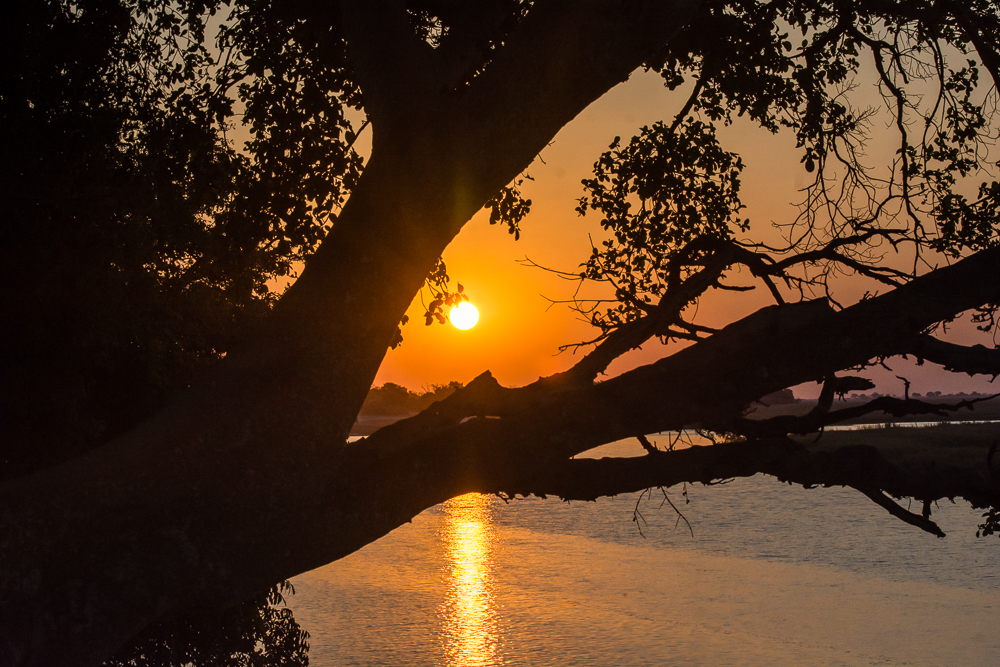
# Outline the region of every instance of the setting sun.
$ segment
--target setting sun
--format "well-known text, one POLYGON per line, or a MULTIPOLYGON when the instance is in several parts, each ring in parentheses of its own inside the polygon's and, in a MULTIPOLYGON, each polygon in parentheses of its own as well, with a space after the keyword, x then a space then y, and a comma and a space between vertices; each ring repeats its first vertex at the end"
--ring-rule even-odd
POLYGON ((449 318, 452 324, 457 328, 461 330, 467 330, 472 328, 479 322, 479 313, 477 308, 472 304, 468 302, 461 302, 452 308, 449 314, 449 318))

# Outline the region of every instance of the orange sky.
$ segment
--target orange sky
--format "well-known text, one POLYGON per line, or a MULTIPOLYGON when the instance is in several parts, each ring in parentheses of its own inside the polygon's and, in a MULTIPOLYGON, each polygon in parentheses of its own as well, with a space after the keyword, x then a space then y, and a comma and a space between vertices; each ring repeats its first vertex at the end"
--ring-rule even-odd
MULTIPOLYGON (((521 239, 516 242, 502 227, 490 226, 485 211, 471 220, 444 255, 452 280, 461 282, 482 316, 477 327, 462 332, 449 325, 424 326, 419 298, 409 310, 410 322, 403 329, 404 343, 387 353, 375 383, 396 382, 416 390, 452 380, 466 382, 487 369, 503 384, 517 386, 569 367, 575 359, 569 351, 558 355, 558 346, 591 338, 596 332, 565 305, 552 305, 544 297, 567 299, 574 286, 550 273, 517 263, 527 257, 543 266, 572 271, 590 254, 588 234, 603 239, 597 214, 581 219, 574 210, 582 191, 580 181, 591 175, 591 165, 617 134, 627 141, 641 126, 671 117, 684 101, 684 94, 667 91, 656 74, 638 73, 593 104, 560 132, 527 172, 536 180, 525 183, 522 194, 533 201, 531 214, 522 222, 521 239)), ((771 221, 787 221, 794 217, 798 190, 808 182, 792 137, 785 135, 774 136, 745 122, 719 132, 724 148, 740 153, 746 163, 741 194, 752 222, 751 235, 778 240, 769 229, 771 221)), ((989 391, 992 386, 978 376, 975 380, 901 362, 890 372, 873 373, 881 392, 902 393, 902 384, 894 375, 906 375, 913 383, 912 392, 967 390, 989 391)), ((722 325, 769 303, 767 292, 759 289, 752 293, 715 293, 700 302, 700 324, 722 325)), ((652 343, 615 363, 609 371, 613 375, 664 355, 660 344, 652 343)), ((796 388, 797 395, 817 394, 816 385, 796 388)))

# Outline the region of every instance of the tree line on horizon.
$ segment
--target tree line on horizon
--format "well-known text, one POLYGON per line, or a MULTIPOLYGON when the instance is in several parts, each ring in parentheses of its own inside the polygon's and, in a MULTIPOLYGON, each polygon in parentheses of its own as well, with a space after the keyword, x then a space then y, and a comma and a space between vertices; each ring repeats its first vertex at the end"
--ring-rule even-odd
POLYGON ((359 414, 363 416, 400 416, 418 413, 429 407, 432 403, 444 399, 463 387, 463 383, 455 381, 444 384, 433 384, 419 392, 413 391, 404 386, 391 382, 387 382, 379 386, 373 386, 363 404, 359 414))

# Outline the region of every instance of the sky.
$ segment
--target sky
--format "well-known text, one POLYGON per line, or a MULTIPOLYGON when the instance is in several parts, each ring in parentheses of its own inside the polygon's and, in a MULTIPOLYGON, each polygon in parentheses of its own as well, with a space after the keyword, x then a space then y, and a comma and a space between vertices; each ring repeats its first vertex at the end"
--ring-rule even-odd
MULTIPOLYGON (((567 368, 584 352, 560 351, 559 347, 592 339, 598 332, 565 304, 552 302, 571 298, 575 285, 550 272, 524 264, 525 259, 544 267, 574 272, 589 255, 591 242, 604 238, 596 213, 581 218, 574 209, 583 193, 581 180, 590 176, 593 163, 617 135, 625 142, 643 126, 671 117, 685 101, 687 90, 668 91, 654 73, 639 72, 598 100, 564 128, 526 171, 534 180, 523 183, 522 194, 532 200, 531 214, 521 223, 521 237, 517 242, 502 226, 490 226, 485 210, 475 216, 443 254, 453 282, 460 282, 481 314, 479 325, 462 332, 449 324, 424 326, 419 295, 408 312, 411 321, 403 327, 403 344, 387 353, 374 383, 396 382, 417 391, 455 380, 466 383, 487 369, 505 386, 519 386, 567 368)), ((795 204, 808 180, 792 135, 773 135, 749 123, 739 122, 719 132, 724 149, 739 153, 746 163, 741 192, 753 238, 779 239, 770 223, 791 221, 796 214, 795 204)), ((911 392, 1000 391, 985 378, 950 374, 930 364, 918 367, 911 361, 898 360, 890 363, 891 370, 879 369, 862 374, 875 380, 879 392, 902 395, 903 385, 897 374, 912 381, 911 392)), ((698 323, 718 326, 735 320, 771 303, 765 289, 748 293, 716 292, 701 299, 698 323)), ((610 377, 668 354, 671 350, 654 341, 616 361, 607 371, 610 377)), ((955 342, 992 342, 974 338, 972 326, 956 326, 948 337, 955 342)), ((798 397, 818 396, 819 386, 813 383, 794 388, 798 397)), ((877 144, 871 147, 872 162, 892 151, 877 144)), ((873 86, 859 91, 865 101, 878 102, 873 86)), ((844 284, 845 296, 857 291, 858 287, 844 284)))

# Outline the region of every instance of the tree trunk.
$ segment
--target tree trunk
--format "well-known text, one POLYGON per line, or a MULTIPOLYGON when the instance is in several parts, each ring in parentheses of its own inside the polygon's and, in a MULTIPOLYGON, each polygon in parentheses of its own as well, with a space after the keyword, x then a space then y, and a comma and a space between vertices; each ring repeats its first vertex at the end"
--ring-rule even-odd
MULTIPOLYGON (((228 607, 281 580, 340 558, 384 535, 421 510, 462 490, 459 482, 400 484, 400 462, 346 452, 343 445, 400 319, 437 258, 466 221, 502 186, 524 170, 560 127, 631 72, 682 23, 676 10, 687 3, 657 3, 623 18, 598 2, 552 2, 535 13, 485 77, 460 97, 445 88, 431 70, 406 75, 421 59, 397 61, 393 70, 373 60, 386 39, 378 22, 379 12, 402 11, 402 3, 376 3, 353 14, 353 45, 373 117, 373 153, 360 181, 325 242, 261 329, 227 357, 217 370, 152 419, 90 455, 1 486, 0 665, 89 665, 99 662, 146 625, 196 606, 228 607), (420 90, 397 90, 384 82, 399 73, 404 81, 430 81, 420 90), (397 493, 415 494, 404 504, 382 502, 397 493), (552 39, 556 29, 575 38, 568 45, 552 39), (603 37, 602 49, 590 54, 596 36, 603 37)), ((433 451, 417 455, 421 466, 434 466, 433 451)))
POLYGON ((363 180, 327 242, 263 330, 224 361, 216 372, 155 418, 88 456, 3 486, 3 569, 1 623, 7 654, 3 664, 94 664, 148 623, 199 603, 229 606, 278 581, 345 555, 394 528, 364 517, 364 507, 342 501, 336 485, 343 445, 401 315, 451 235, 442 223, 473 211, 455 206, 442 176, 434 177, 417 161, 410 162, 411 174, 388 173, 375 154, 363 180), (413 190, 422 190, 430 200, 413 206, 413 190))

